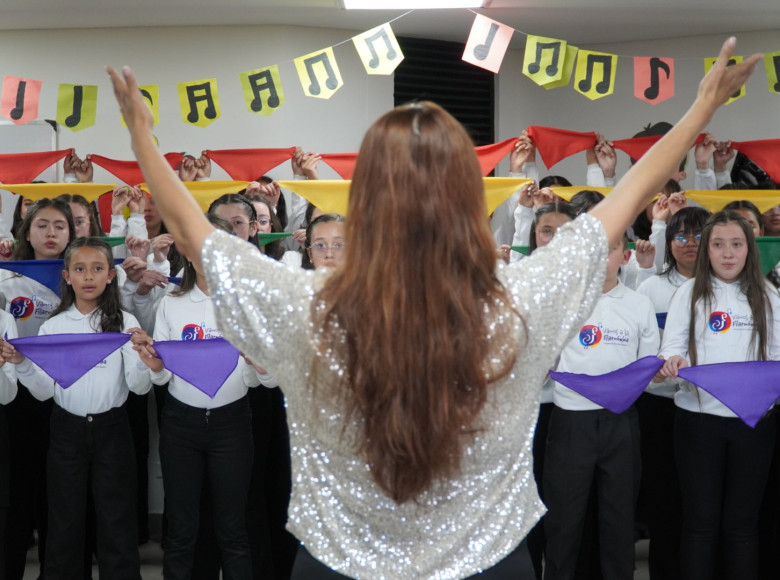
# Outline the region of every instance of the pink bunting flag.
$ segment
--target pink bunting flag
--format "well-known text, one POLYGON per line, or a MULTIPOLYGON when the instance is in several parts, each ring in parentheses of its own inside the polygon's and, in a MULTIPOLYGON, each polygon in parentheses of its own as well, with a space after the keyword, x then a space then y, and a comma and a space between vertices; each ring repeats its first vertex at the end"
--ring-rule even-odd
POLYGON ((670 58, 648 57, 634 57, 634 93, 636 98, 655 105, 674 96, 674 60, 670 58))
POLYGON ((36 119, 38 115, 38 105, 42 81, 9 76, 5 76, 3 82, 2 97, 0 101, 0 112, 15 124, 20 125, 36 119))
POLYGON ((494 73, 498 73, 514 32, 513 28, 477 13, 474 21, 462 56, 462 60, 471 64, 490 71, 494 73))

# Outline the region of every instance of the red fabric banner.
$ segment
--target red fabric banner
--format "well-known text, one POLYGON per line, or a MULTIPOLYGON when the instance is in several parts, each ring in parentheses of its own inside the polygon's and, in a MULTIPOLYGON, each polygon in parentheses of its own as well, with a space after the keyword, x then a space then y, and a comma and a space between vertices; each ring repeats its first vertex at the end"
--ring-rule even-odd
POLYGON ((73 152, 73 149, 52 151, 12 154, 0 154, 0 182, 8 184, 14 184, 29 183, 33 180, 46 169, 73 152))
POLYGON ((780 182, 780 139, 771 139, 742 142, 731 141, 731 148, 741 152, 762 168, 775 182, 780 182))
POLYGON ((205 150, 205 154, 208 158, 222 167, 234 181, 254 181, 285 161, 291 159, 295 151, 295 147, 285 148, 205 150))
POLYGON ((483 177, 488 175, 495 167, 507 154, 511 152, 518 140, 517 138, 511 138, 501 142, 482 146, 474 147, 478 157, 483 177))
MULTIPOLYGON (((613 141, 614 148, 622 151, 629 155, 635 161, 641 158, 655 143, 661 139, 663 135, 648 136, 617 140, 613 141)), ((696 146, 704 140, 705 134, 700 134, 694 142, 692 146, 696 146)))
POLYGON ((549 169, 563 159, 580 152, 594 147, 596 143, 596 134, 592 132, 585 133, 540 126, 528 126, 528 132, 545 166, 549 169))
POLYGON ((356 153, 323 153, 321 156, 322 160, 328 165, 341 177, 348 180, 352 179, 358 154, 356 153))
MULTIPOLYGON (((96 165, 101 167, 127 184, 133 186, 143 183, 145 179, 136 161, 129 161, 117 160, 98 155, 93 154, 87 157, 96 165)), ((183 158, 183 153, 168 153, 164 156, 172 168, 176 168, 181 162, 183 158)))

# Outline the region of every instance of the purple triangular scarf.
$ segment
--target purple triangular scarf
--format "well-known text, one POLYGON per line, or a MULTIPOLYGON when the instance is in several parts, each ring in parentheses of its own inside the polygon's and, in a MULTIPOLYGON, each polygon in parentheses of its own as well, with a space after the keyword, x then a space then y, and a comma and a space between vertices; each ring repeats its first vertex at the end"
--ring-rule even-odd
POLYGON ((654 356, 646 356, 624 367, 605 374, 596 376, 584 374, 550 371, 549 375, 554 380, 569 388, 600 406, 616 414, 622 413, 630 407, 647 387, 665 361, 654 356))
POLYGON ((86 333, 84 334, 58 334, 26 337, 8 340, 16 349, 36 364, 63 388, 67 389, 96 365, 127 342, 130 338, 130 334, 122 333, 86 333))
POLYGON ((748 425, 754 427, 780 396, 780 361, 748 361, 747 362, 721 363, 682 368, 678 372, 679 377, 694 384, 710 394, 730 409, 748 425))
POLYGON ((235 369, 238 363, 239 351, 223 338, 210 339, 162 341, 154 343, 154 347, 164 364, 166 369, 195 387, 213 399, 226 380, 235 369))

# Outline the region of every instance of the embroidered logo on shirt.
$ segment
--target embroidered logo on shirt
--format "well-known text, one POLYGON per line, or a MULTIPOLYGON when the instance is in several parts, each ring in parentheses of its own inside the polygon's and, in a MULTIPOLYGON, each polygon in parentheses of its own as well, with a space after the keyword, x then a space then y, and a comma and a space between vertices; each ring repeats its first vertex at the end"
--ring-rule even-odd
POLYGON ((602 341, 602 332, 597 326, 591 325, 585 325, 580 329, 579 338, 580 344, 586 348, 592 348, 597 346, 602 341))
POLYGON ((13 299, 10 303, 9 313, 13 315, 15 319, 25 321, 35 312, 35 305, 32 299, 22 296, 20 296, 13 299))
POLYGON ((205 335, 203 327, 196 324, 189 324, 183 327, 181 335, 181 340, 199 340, 203 339, 205 335))
POLYGON ((716 333, 724 333, 730 330, 732 326, 732 319, 729 313, 720 311, 711 312, 709 319, 709 326, 710 330, 716 333))

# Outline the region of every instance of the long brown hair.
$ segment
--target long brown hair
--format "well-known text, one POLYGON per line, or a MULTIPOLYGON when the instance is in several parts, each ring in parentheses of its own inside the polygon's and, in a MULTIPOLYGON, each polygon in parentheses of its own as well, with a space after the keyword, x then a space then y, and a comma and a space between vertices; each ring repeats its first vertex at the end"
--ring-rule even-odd
POLYGON ((345 404, 347 420, 357 419, 362 429, 359 446, 377 484, 399 504, 416 498, 436 481, 458 474, 464 438, 479 428, 473 424, 487 398, 488 386, 508 374, 518 354, 513 316, 499 316, 512 311, 509 295, 494 276, 497 255, 487 222, 481 174, 472 142, 461 125, 438 105, 425 102, 396 108, 383 116, 369 130, 362 143, 351 186, 345 235, 345 268, 332 275, 313 303, 312 315, 320 334, 320 362, 315 364, 315 378, 331 350, 342 352, 347 372, 338 392, 345 404), (495 360, 487 358, 497 344, 506 345, 495 360))
POLYGON ((693 275, 694 280, 691 298, 691 307, 689 323, 689 354, 692 366, 697 364, 697 355, 695 326, 696 318, 696 306, 699 301, 703 301, 704 311, 708 311, 714 299, 712 284, 713 274, 709 258, 709 242, 714 226, 730 223, 737 223, 744 232, 748 247, 745 265, 739 277, 740 290, 745 296, 750 306, 753 320, 753 327, 750 348, 756 348, 758 360, 766 360, 768 351, 768 329, 774 314, 767 293, 767 282, 761 268, 759 254, 752 229, 748 221, 733 210, 724 210, 711 216, 703 227, 700 247, 694 267, 693 275))

